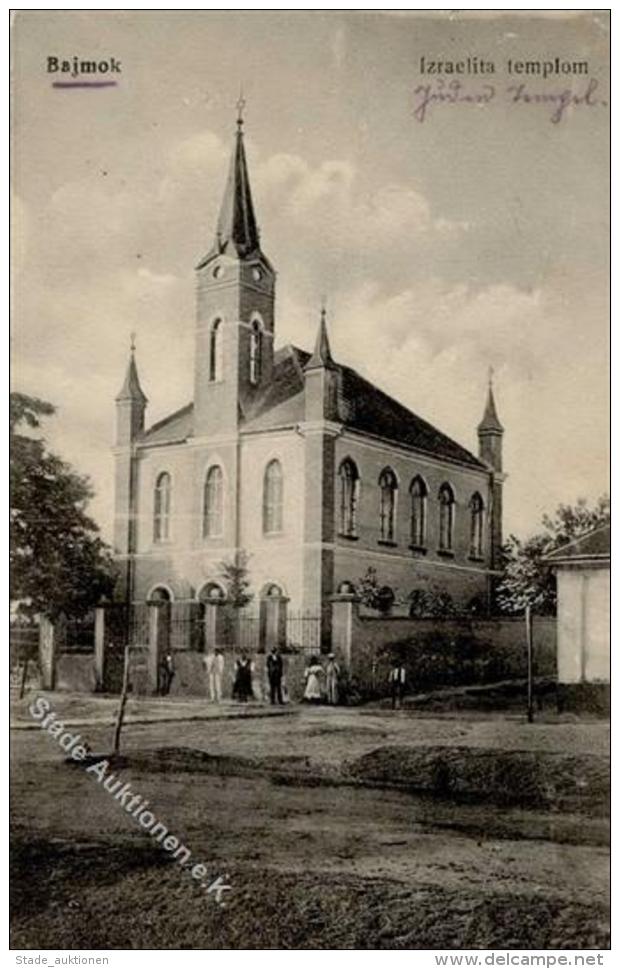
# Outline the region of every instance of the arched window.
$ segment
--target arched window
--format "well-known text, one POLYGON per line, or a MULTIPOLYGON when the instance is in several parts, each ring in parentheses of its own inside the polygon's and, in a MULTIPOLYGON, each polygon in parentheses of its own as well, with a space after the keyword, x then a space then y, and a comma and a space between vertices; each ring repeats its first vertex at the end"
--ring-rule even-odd
POLYGON ((483 554, 483 533, 484 511, 484 503, 480 494, 477 491, 472 497, 470 503, 471 520, 470 521, 470 556, 474 558, 482 558, 483 554))
POLYGON ((154 522, 153 533, 155 542, 166 541, 170 536, 171 480, 170 474, 166 472, 162 472, 158 477, 156 481, 154 495, 154 522))
POLYGON ((262 358, 262 333, 260 323, 255 320, 252 324, 252 329, 250 339, 250 382, 253 384, 258 384, 260 380, 262 358))
POLYGON ((428 491, 425 482, 420 476, 416 476, 413 480, 410 487, 411 507, 411 544, 416 547, 421 548, 425 547, 426 537, 426 522, 427 500, 428 491))
POLYGON ((381 473, 379 478, 380 498, 380 533, 382 541, 393 542, 395 535, 395 521, 397 484, 397 480, 395 474, 391 468, 385 468, 381 473))
POLYGON ((283 512, 283 479, 281 465, 277 459, 270 461, 265 470, 263 492, 263 533, 273 533, 282 531, 283 512))
POLYGON ((151 592, 147 599, 148 602, 170 602, 172 599, 170 592, 165 586, 156 586, 151 592))
POLYGON ((221 319, 216 319, 211 326, 209 346, 209 380, 213 382, 222 379, 222 371, 223 367, 222 356, 222 323, 221 319))
POLYGON ((452 551, 454 539, 455 499, 453 490, 449 484, 444 483, 439 490, 439 549, 442 551, 452 551))
POLYGON ((221 536, 223 532, 223 476, 221 467, 215 465, 209 469, 205 481, 203 499, 203 537, 207 538, 221 536))
POLYGON ((340 534, 350 537, 355 537, 357 533, 357 507, 359 492, 359 475, 356 464, 348 458, 341 463, 338 473, 340 483, 339 506, 339 528, 340 534))
POLYGON ((223 588, 216 582, 208 582, 199 590, 198 599, 201 602, 209 602, 226 599, 225 593, 223 588))

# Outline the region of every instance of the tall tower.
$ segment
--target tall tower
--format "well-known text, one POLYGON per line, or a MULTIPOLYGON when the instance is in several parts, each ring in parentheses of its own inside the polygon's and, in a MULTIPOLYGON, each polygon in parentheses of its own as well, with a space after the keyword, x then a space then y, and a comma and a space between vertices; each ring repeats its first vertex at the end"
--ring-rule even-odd
POLYGON ((499 420, 493 392, 492 369, 490 369, 487 399, 482 421, 478 424, 479 458, 486 463, 491 471, 491 503, 489 513, 489 520, 491 543, 491 568, 500 568, 503 537, 502 521, 503 511, 503 484, 505 477, 503 470, 503 441, 504 429, 499 420))
POLYGON ((121 572, 118 593, 128 600, 131 596, 131 556, 134 550, 135 482, 135 464, 134 443, 144 427, 145 412, 148 401, 140 385, 135 357, 135 347, 134 338, 132 333, 130 356, 123 385, 116 399, 115 475, 114 550, 117 556, 121 572))
POLYGON ((197 437, 219 435, 235 432, 240 416, 272 376, 273 363, 275 272, 261 249, 248 174, 243 135, 243 101, 239 98, 235 140, 229 172, 212 247, 197 267, 197 298, 194 405, 194 433, 197 437))

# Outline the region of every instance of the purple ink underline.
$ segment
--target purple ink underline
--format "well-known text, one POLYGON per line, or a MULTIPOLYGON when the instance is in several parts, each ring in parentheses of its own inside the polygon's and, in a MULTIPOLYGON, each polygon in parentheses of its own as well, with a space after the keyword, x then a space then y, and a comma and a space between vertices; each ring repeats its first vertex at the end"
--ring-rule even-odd
POLYGON ((71 88, 103 88, 117 86, 117 81, 95 81, 91 82, 83 81, 77 81, 75 82, 53 82, 51 87, 64 89, 71 88))

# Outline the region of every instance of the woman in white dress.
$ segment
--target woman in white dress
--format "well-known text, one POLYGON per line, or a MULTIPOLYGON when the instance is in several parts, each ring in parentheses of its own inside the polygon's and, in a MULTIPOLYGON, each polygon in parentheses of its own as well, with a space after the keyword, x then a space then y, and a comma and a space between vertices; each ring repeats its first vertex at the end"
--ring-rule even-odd
POLYGON ((317 657, 312 656, 305 671, 305 676, 306 684, 304 692, 304 700, 313 703, 321 702, 322 696, 321 680, 324 674, 324 671, 317 657))

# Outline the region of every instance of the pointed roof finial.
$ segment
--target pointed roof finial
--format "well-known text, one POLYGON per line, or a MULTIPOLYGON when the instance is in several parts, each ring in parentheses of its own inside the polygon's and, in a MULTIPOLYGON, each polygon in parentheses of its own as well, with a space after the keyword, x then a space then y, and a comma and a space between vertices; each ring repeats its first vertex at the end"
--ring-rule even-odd
POLYGON ((243 116, 243 112, 246 105, 246 101, 243 94, 243 88, 241 84, 240 89, 239 97, 236 104, 237 110, 237 126, 240 131, 242 127, 244 122, 243 116))
POLYGON ((326 312, 326 298, 322 295, 321 302, 320 321, 313 354, 306 365, 306 370, 335 366, 331 353, 327 329, 326 312))
POLYGON ((135 353, 136 347, 136 333, 137 332, 133 331, 130 334, 130 351, 132 355, 135 353))
POLYGON ((482 420, 478 426, 478 432, 488 432, 503 433, 504 429, 499 420, 496 406, 494 398, 493 388, 494 370, 493 366, 489 366, 488 371, 488 391, 486 404, 484 414, 482 420))

